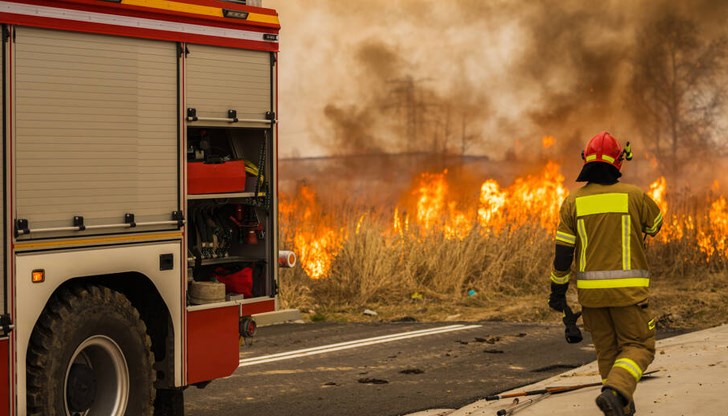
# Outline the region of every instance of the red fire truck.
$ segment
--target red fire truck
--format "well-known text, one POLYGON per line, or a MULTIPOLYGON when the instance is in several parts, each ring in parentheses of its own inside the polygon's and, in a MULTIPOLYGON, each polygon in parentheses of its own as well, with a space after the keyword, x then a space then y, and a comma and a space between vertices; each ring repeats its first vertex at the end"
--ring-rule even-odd
POLYGON ((2 32, 2 231, 3 256, 0 265, 0 415, 182 415, 182 390, 230 375, 239 365, 240 337, 254 332, 253 315, 276 310, 279 256, 277 236, 276 115, 279 20, 276 11, 237 0, 0 0, 2 32))

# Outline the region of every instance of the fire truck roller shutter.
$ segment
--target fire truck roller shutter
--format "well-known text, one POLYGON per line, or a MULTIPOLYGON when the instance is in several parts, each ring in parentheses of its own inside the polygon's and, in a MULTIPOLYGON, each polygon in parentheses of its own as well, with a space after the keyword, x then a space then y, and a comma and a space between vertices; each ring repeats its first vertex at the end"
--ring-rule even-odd
MULTIPOLYGON (((32 230, 72 226, 74 216, 83 216, 84 225, 124 225, 125 214, 132 213, 137 224, 169 221, 173 211, 178 211, 178 148, 177 47, 174 43, 139 39, 21 27, 17 27, 15 34, 15 113, 16 219, 27 219, 31 235, 19 238, 33 238, 32 230)), ((76 230, 37 234, 42 237, 177 228, 172 224, 133 228, 89 229, 80 234, 76 230)))
POLYGON ((150 416, 153 412, 155 372, 153 368, 154 357, 151 351, 151 342, 138 312, 124 295, 103 286, 88 285, 62 290, 49 302, 32 334, 27 362, 27 396, 28 414, 35 416, 56 414, 61 415, 84 414, 118 416, 129 415, 150 416))
POLYGON ((186 60, 186 108, 195 108, 199 121, 194 125, 220 125, 226 127, 266 127, 266 113, 273 111, 271 107, 271 56, 269 52, 233 49, 200 45, 188 45, 189 53, 186 60), (207 118, 227 117, 228 110, 235 110, 240 121, 236 123, 204 121, 207 118))

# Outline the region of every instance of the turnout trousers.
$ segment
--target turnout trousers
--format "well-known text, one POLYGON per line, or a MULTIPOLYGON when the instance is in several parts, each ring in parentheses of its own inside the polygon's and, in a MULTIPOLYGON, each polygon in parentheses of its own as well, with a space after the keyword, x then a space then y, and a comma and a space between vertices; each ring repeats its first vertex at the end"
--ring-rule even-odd
POLYGON ((605 387, 609 387, 623 395, 628 401, 633 402, 633 396, 636 386, 649 364, 653 361, 655 352, 655 321, 652 317, 647 301, 634 305, 623 307, 582 308, 585 329, 591 333, 596 352, 599 371, 605 387))

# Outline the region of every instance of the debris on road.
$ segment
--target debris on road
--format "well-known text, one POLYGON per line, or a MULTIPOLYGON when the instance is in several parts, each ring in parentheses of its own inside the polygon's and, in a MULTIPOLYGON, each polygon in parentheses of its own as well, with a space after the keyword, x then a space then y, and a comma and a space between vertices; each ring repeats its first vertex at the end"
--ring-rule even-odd
POLYGON ((495 337, 490 337, 486 338, 482 337, 474 337, 475 341, 480 342, 482 342, 490 344, 494 344, 502 339, 498 336, 493 336, 495 337))
POLYGON ((412 369, 408 369, 402 370, 399 372, 402 374, 423 374, 424 372, 425 371, 417 368, 410 368, 412 369))
POLYGON ((387 380, 374 378, 365 377, 363 378, 358 379, 358 382, 364 384, 386 384, 390 383, 387 380))

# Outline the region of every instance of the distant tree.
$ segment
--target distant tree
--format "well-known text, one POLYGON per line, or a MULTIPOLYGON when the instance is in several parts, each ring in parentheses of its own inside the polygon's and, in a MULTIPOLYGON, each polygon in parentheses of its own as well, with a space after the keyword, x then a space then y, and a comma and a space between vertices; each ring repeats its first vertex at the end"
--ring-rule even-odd
POLYGON ((728 43, 724 36, 710 40, 701 38, 696 22, 670 14, 664 17, 638 34, 633 63, 631 86, 627 100, 638 126, 658 160, 659 166, 664 174, 680 175, 681 167, 692 157, 715 152, 723 138, 716 133, 723 118, 727 95, 725 81, 726 56, 728 43))

